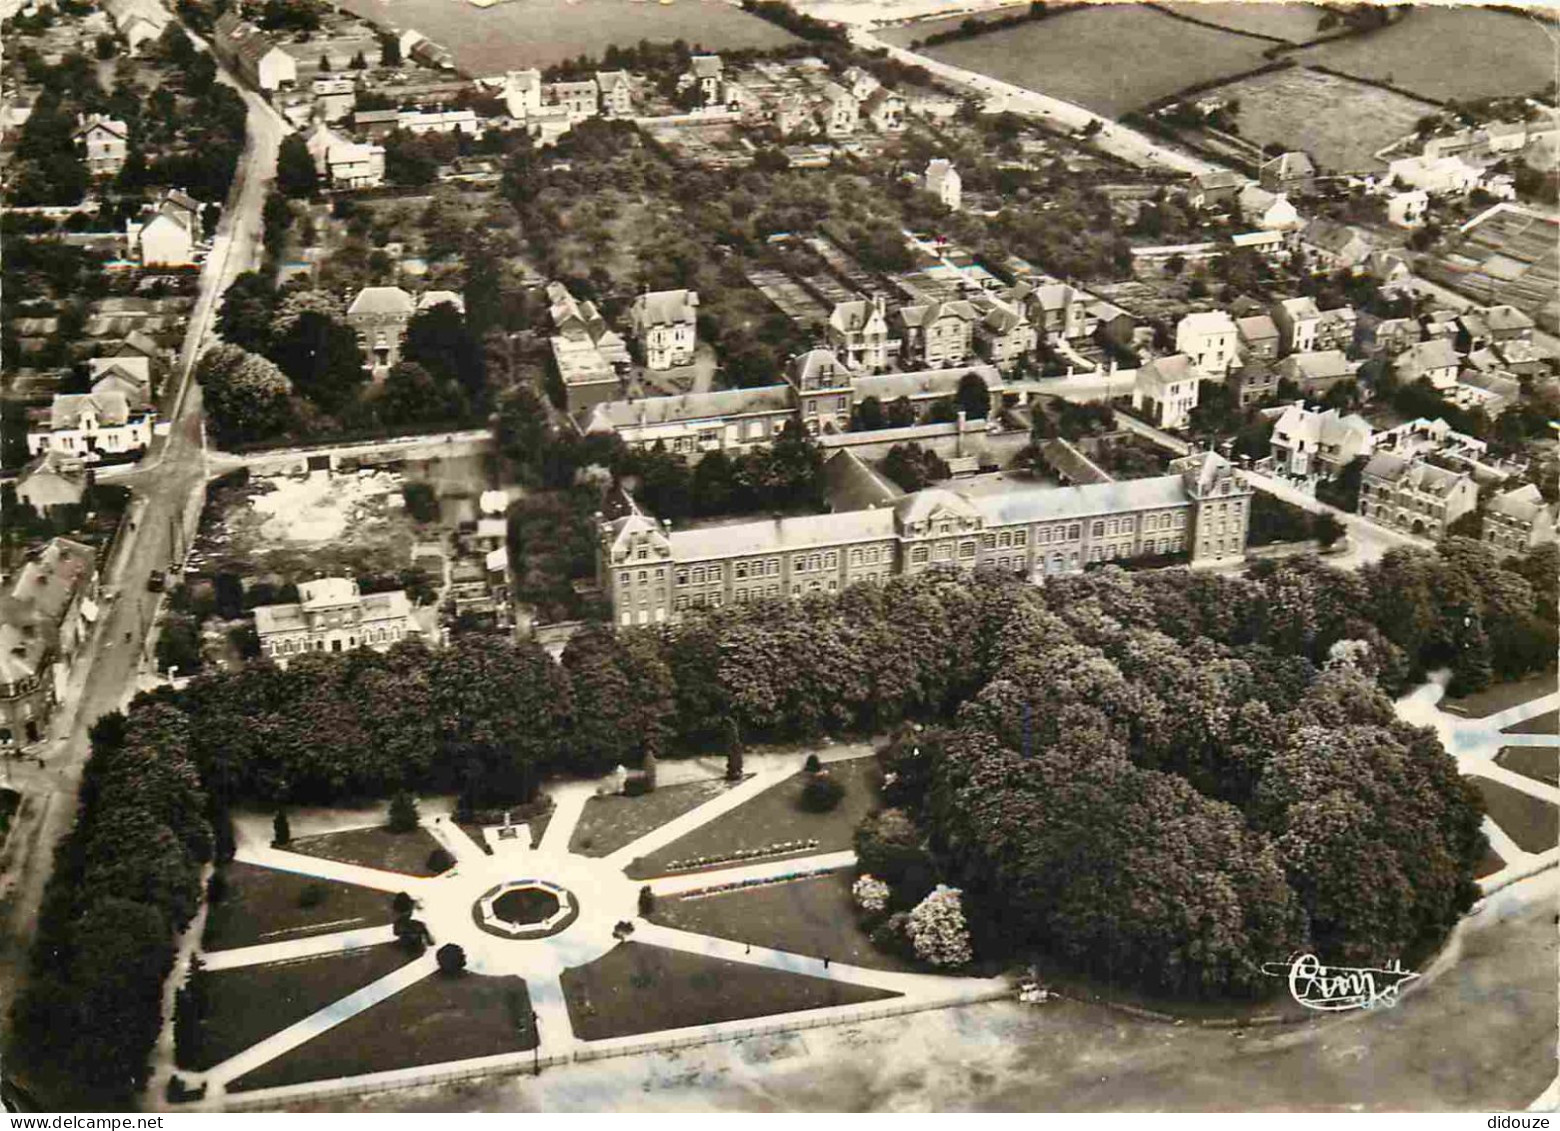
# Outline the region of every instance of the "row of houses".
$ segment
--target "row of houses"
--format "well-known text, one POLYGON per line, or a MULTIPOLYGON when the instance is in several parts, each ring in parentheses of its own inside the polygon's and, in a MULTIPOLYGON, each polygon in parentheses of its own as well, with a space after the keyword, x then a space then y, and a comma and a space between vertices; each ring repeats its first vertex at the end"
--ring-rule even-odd
POLYGON ((99 614, 97 561, 94 548, 67 538, 55 538, 23 566, 0 598, 0 752, 8 753, 44 739, 53 707, 62 698, 75 661, 99 614))

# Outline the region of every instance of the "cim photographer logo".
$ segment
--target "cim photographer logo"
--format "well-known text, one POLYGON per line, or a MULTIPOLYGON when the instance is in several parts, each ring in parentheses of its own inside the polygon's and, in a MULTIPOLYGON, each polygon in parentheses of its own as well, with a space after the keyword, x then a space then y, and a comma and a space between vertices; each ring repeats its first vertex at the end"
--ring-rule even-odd
POLYGON ((1294 1000, 1306 1008, 1322 1011, 1344 1011, 1356 1009, 1388 1008, 1396 1005, 1403 985, 1419 977, 1418 973, 1406 970, 1395 959, 1388 968, 1326 966, 1313 954, 1299 954, 1286 963, 1265 963, 1262 971, 1273 976, 1286 978, 1294 1000))

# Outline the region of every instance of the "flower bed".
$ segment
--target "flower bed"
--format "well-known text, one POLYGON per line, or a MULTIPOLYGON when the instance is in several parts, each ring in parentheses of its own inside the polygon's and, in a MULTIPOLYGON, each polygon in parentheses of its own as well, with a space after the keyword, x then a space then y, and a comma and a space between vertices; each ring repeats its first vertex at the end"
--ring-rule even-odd
POLYGON ((757 878, 720 884, 679 893, 678 898, 684 900, 698 899, 734 891, 798 881, 832 873, 838 869, 830 867, 822 867, 787 873, 778 876, 757 878))
POLYGON ((731 853, 694 857, 684 860, 673 860, 665 867, 668 872, 695 869, 733 862, 757 859, 816 849, 820 846, 820 840, 814 839, 778 842, 760 848, 737 850, 731 853))

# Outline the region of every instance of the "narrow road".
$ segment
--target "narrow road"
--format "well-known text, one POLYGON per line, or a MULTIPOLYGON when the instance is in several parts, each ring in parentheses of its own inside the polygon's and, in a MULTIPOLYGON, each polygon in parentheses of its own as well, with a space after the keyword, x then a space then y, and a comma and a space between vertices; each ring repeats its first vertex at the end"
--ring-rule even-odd
MULTIPOLYGON (((167 569, 175 557, 176 529, 205 476, 200 390, 189 377, 224 291, 236 274, 254 265, 258 254, 261 211, 285 127, 273 110, 255 95, 239 87, 248 107, 246 146, 205 269, 174 378, 162 399, 172 427, 143 462, 101 478, 133 488, 134 497, 129 517, 135 523, 104 582, 110 591, 94 636, 77 659, 71 685, 52 719, 41 766, 13 766, 15 784, 24 792, 24 807, 12 829, 0 869, 0 1000, 14 1001, 24 982, 32 933, 57 846, 74 824, 82 770, 90 749, 88 731, 98 716, 122 708, 132 695, 157 602, 146 586, 153 569, 167 569)), ((223 71, 218 78, 236 86, 223 71)))
POLYGON ((1081 130, 1093 122, 1100 122, 1101 130, 1091 141, 1098 149, 1135 165, 1194 175, 1224 170, 1222 166, 1177 150, 1168 145, 1081 106, 1023 87, 948 64, 932 57, 898 47, 859 27, 848 31, 852 44, 866 51, 885 50, 891 58, 910 66, 920 66, 947 82, 976 95, 1003 99, 1007 110, 1071 130, 1081 130))

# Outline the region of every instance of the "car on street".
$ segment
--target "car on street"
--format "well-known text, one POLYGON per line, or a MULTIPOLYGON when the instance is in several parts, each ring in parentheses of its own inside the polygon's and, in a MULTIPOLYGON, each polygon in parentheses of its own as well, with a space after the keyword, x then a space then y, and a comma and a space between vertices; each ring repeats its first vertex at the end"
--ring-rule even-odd
POLYGON ((163 592, 166 582, 166 576, 164 572, 160 570, 152 570, 148 577, 147 586, 148 590, 152 592, 163 592))

